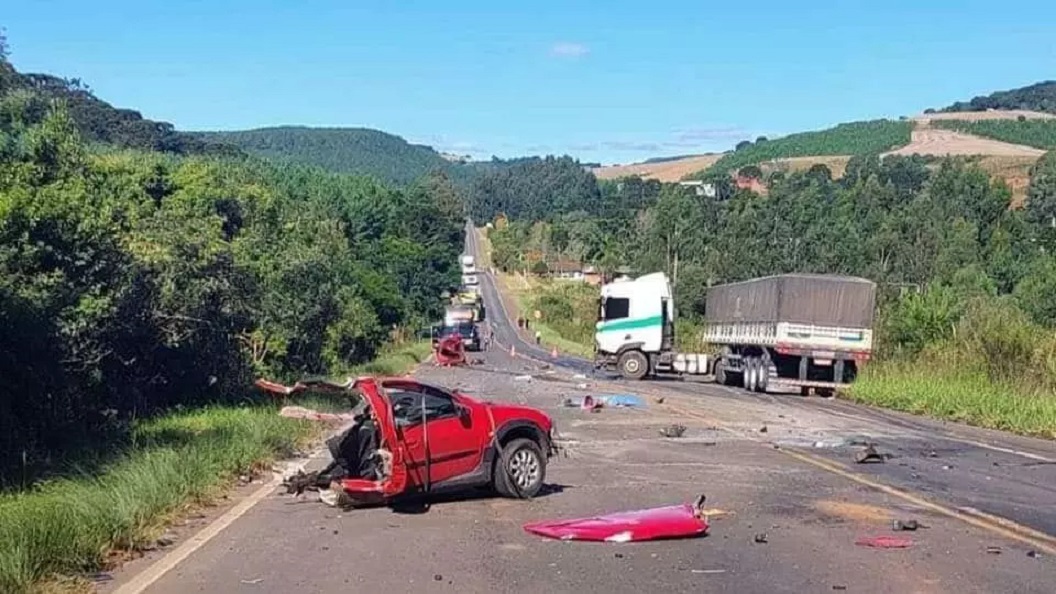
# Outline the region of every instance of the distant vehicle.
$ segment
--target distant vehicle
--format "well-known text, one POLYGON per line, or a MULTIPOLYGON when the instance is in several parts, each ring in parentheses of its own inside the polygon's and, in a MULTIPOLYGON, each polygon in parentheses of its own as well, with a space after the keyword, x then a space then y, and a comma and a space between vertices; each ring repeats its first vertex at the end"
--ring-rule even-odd
POLYGON ((462 273, 464 275, 476 274, 475 260, 474 256, 470 255, 463 255, 460 260, 462 273))
POLYGON ((462 279, 462 285, 469 287, 479 286, 479 280, 477 275, 474 273, 472 274, 463 274, 462 279))
POLYGON ((625 377, 635 380, 662 373, 693 374, 713 374, 717 383, 742 385, 745 389, 762 392, 775 385, 798 386, 805 395, 813 387, 824 394, 853 381, 859 365, 871 357, 876 284, 863 278, 800 274, 779 275, 712 287, 708 289, 702 343, 719 347, 717 355, 677 353, 674 348, 674 302, 667 276, 660 272, 630 280, 603 285, 595 336, 595 365, 616 370, 625 377))
POLYGON ((434 347, 441 340, 450 336, 460 336, 465 349, 471 351, 480 351, 482 344, 480 333, 478 326, 471 322, 460 322, 453 325, 438 326, 434 334, 433 341, 434 347))

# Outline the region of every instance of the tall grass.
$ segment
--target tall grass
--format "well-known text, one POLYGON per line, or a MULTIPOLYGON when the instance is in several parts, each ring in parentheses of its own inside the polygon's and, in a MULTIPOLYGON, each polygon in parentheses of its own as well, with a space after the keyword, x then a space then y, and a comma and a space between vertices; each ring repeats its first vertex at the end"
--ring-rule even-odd
POLYGON ((1051 332, 1030 322, 1025 314, 1009 300, 983 299, 970 303, 948 337, 931 344, 915 355, 904 355, 868 366, 846 394, 849 398, 874 405, 1028 435, 1056 439, 1056 339, 1051 332))
POLYGON ((0 496, 0 592, 25 592, 40 580, 57 575, 68 575, 101 568, 111 550, 137 548, 154 538, 167 517, 187 506, 210 501, 237 475, 247 473, 295 450, 309 438, 314 428, 307 422, 280 418, 272 407, 212 408, 177 414, 139 423, 134 429, 135 445, 98 475, 66 478, 43 484, 23 493, 0 496))

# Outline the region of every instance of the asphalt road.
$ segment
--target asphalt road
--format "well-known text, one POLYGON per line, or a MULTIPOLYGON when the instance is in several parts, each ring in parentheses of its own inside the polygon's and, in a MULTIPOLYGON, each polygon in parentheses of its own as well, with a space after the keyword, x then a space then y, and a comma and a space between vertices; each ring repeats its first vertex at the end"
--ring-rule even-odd
MULTIPOLYGON (((568 455, 550 460, 547 494, 530 501, 503 500, 477 492, 435 500, 426 513, 408 514, 385 508, 340 512, 309 498, 297 500, 275 490, 147 587, 150 593, 233 592, 444 591, 477 592, 689 592, 1052 592, 1056 577, 1056 557, 1048 553, 1042 534, 1024 543, 1022 531, 1002 533, 993 522, 975 523, 949 514, 967 504, 1045 530, 1056 511, 1052 465, 1041 459, 1054 454, 1050 444, 880 413, 838 402, 787 396, 755 396, 707 384, 672 382, 624 383, 589 377, 582 361, 566 358, 545 365, 523 357, 550 358, 521 338, 499 312, 503 310, 490 278, 484 275, 484 295, 499 346, 483 354, 484 364, 461 368, 423 367, 416 373, 425 380, 489 398, 531 404, 553 415, 568 455), (549 541, 523 532, 523 523, 692 501, 703 492, 713 510, 710 535, 698 539, 616 545, 549 541), (564 399, 617 392, 641 394, 648 405, 641 408, 610 408, 594 413, 563 406, 564 399), (881 550, 854 545, 861 536, 890 535, 892 519, 916 519, 928 528, 898 533, 914 540, 909 549, 881 550), (851 459, 863 437, 896 456, 884 464, 855 466, 851 459), (661 438, 658 430, 674 422, 688 426, 681 439, 661 438)), ((111 590, 148 567, 138 563, 117 574, 111 590)))

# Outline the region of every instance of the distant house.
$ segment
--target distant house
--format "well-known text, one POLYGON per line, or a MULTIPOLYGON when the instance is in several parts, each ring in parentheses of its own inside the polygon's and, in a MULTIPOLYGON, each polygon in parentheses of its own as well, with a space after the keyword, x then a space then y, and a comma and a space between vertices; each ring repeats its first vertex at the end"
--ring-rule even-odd
POLYGON ((681 187, 692 188, 697 196, 713 198, 716 196, 716 189, 714 183, 707 183, 701 180, 687 180, 677 182, 681 187))
POLYGON ((579 262, 568 259, 561 259, 548 263, 548 276, 553 279, 582 281, 584 278, 584 266, 579 262))
POLYGON ((590 285, 598 286, 603 284, 604 278, 601 272, 595 267, 589 265, 583 268, 583 280, 590 285))

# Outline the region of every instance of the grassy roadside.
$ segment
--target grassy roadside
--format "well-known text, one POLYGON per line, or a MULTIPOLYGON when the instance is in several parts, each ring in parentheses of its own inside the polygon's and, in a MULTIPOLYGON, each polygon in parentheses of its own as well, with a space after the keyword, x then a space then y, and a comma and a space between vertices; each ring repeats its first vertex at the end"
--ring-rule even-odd
POLYGON ((920 362, 877 363, 865 369, 863 373, 843 396, 851 400, 875 406, 964 423, 976 426, 1049 439, 1056 439, 1056 397, 1050 394, 1027 392, 1021 387, 991 380, 985 372, 968 371, 956 372, 920 362))
MULTIPOLYGON (((320 428, 312 423, 278 417, 276 405, 261 405, 238 407, 211 407, 137 422, 132 429, 132 446, 97 474, 50 481, 23 493, 0 495, 0 593, 32 592, 43 583, 103 568, 122 551, 135 550, 155 541, 167 523, 192 507, 215 501, 238 476, 269 468, 272 461, 292 454, 318 436, 320 428)), ((383 351, 375 361, 349 371, 353 374, 397 375, 406 373, 427 357, 429 343, 417 342, 383 351)), ((71 588, 83 586, 72 580, 71 588)))
POLYGON ((543 319, 537 320, 531 317, 534 310, 533 305, 539 297, 547 291, 545 283, 533 278, 518 275, 495 272, 499 290, 512 298, 517 310, 509 312, 511 316, 523 316, 531 318, 530 324, 532 334, 536 330, 540 331, 542 345, 548 349, 556 347, 560 352, 588 358, 593 357, 593 345, 567 338, 557 329, 547 323, 545 313, 543 319))

